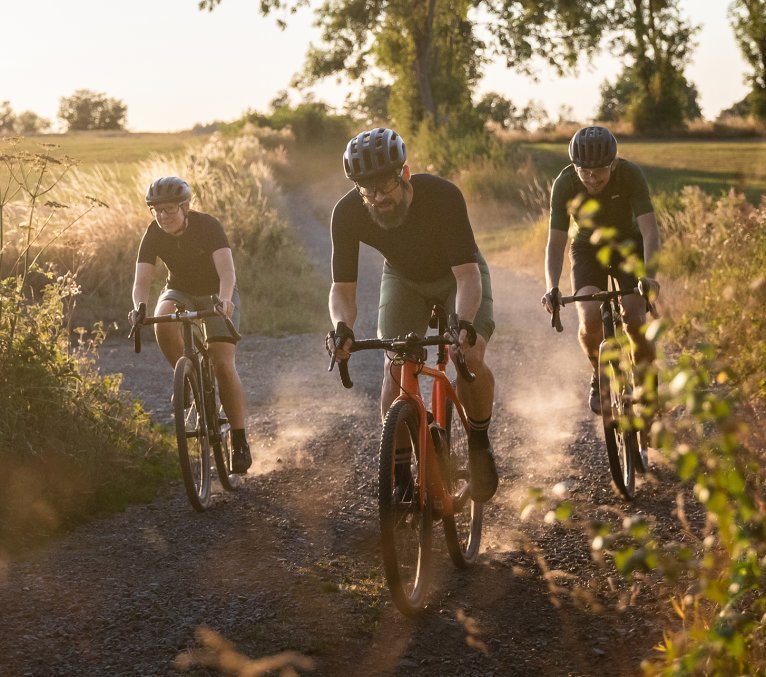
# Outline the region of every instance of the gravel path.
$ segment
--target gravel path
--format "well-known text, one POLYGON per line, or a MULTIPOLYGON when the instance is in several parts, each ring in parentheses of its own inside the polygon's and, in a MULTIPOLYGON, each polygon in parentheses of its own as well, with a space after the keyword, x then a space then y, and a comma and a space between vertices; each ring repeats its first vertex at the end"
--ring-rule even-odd
MULTIPOLYGON (((589 371, 574 338, 574 312, 565 312, 565 334, 553 333, 539 304, 542 284, 491 261, 498 330, 487 354, 497 378, 497 401, 492 433, 502 478, 497 497, 487 506, 482 555, 473 570, 459 572, 451 565, 438 527, 435 531, 434 584, 428 612, 415 622, 405 619, 393 607, 382 579, 374 500, 381 356, 356 354, 351 365, 354 390, 342 389, 334 372, 328 375, 322 335, 309 334, 273 339, 246 335, 237 355, 249 402, 248 428, 257 459, 240 491, 218 495, 210 511, 195 514, 177 484, 149 505, 134 506, 119 515, 89 523, 29 554, 0 564, 0 675, 173 675, 175 657, 197 647, 196 628, 211 627, 253 659, 292 649, 312 657, 319 675, 635 675, 661 637, 670 593, 649 576, 628 584, 591 557, 589 523, 593 520, 619 522, 625 514, 642 513, 657 525, 662 539, 686 538, 674 517, 677 486, 659 458, 632 505, 621 502, 610 487, 601 434, 584 403, 589 371), (565 526, 519 517, 530 487, 565 491, 574 502, 577 518, 565 526)), ((101 369, 124 372, 124 383, 162 423, 169 421, 171 372, 151 342, 137 357, 126 338, 110 338, 101 350, 101 369)), ((329 285, 327 228, 315 220, 305 199, 288 200, 292 220, 329 285)), ((381 257, 366 249, 360 286, 358 336, 373 334, 381 257)))

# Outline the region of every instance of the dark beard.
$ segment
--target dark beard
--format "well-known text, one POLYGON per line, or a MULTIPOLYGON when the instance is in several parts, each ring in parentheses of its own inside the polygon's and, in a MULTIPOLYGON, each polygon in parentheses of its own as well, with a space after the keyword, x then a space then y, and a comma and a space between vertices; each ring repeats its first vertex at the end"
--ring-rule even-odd
POLYGON ((373 221, 379 226, 385 230, 393 230, 401 226, 405 222, 409 207, 405 200, 401 200, 393 212, 383 214, 379 212, 375 204, 365 202, 366 207, 373 221))

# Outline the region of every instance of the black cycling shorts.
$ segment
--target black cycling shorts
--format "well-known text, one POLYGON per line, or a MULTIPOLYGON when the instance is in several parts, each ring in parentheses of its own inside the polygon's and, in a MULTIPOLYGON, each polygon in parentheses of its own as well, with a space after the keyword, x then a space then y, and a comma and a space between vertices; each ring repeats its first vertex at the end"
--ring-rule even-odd
MULTIPOLYGON (((588 285, 605 291, 608 287, 608 274, 610 270, 616 278, 620 289, 632 289, 636 287, 639 279, 631 272, 625 269, 626 259, 620 251, 613 250, 607 266, 599 258, 599 253, 606 245, 594 245, 587 241, 572 241, 569 252, 571 267, 572 289, 574 294, 588 285)), ((639 258, 643 261, 643 241, 639 233, 632 242, 633 250, 639 258)))

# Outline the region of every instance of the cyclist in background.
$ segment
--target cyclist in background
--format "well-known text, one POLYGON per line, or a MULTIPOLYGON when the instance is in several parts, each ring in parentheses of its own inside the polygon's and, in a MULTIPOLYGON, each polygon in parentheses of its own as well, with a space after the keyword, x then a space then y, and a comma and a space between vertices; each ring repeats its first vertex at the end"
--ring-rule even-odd
MULTIPOLYGON (((476 246, 464 199, 457 186, 432 174, 413 174, 406 162, 406 147, 401 137, 391 129, 377 128, 360 133, 348 142, 343 158, 345 174, 355 185, 335 206, 331 220, 332 254, 332 284, 329 296, 329 312, 335 329, 327 335, 327 350, 339 360, 347 360, 354 337, 352 329, 357 315, 356 296, 359 246, 362 242, 381 252, 385 258, 381 281, 377 336, 390 339, 412 332, 425 336, 433 303, 438 301, 450 312, 456 312, 460 322, 459 346, 450 346, 450 351, 461 350, 476 380, 471 384, 458 377, 457 394, 470 420, 469 457, 471 468, 471 492, 474 500, 485 503, 494 495, 499 480, 488 434, 494 399, 494 376, 484 360, 486 347, 494 329, 489 269, 476 246), (336 336, 341 346, 336 350, 336 336)), ((383 417, 399 393, 400 368, 386 362, 381 397, 381 410, 383 417)), ((409 461, 396 466, 397 486, 408 486, 409 461)))
MULTIPOLYGON (((574 294, 588 294, 607 289, 609 267, 613 270, 621 289, 641 288, 651 302, 659 295, 659 285, 654 278, 660 246, 659 232, 645 176, 637 165, 618 156, 617 141, 609 130, 599 125, 580 128, 573 136, 569 145, 571 164, 565 167, 553 183, 551 196, 549 230, 545 260, 546 292, 541 301, 549 313, 560 300, 559 284, 570 227, 570 217, 574 220, 570 250, 572 287, 574 294), (644 276, 640 280, 624 264, 633 254, 644 261, 644 276), (596 229, 609 229, 612 233, 606 241, 592 242, 596 229), (609 266, 604 265, 597 255, 606 245, 612 249, 609 266)), ((598 370, 598 354, 603 332, 598 301, 576 303, 579 321, 579 341, 593 368, 588 398, 589 406, 594 413, 600 413, 598 370)), ((638 368, 649 366, 655 358, 654 346, 645 337, 642 328, 646 320, 646 301, 643 296, 629 295, 622 298, 627 331, 633 343, 638 368)))
MULTIPOLYGON (((168 271, 167 282, 158 299, 154 314, 161 315, 175 312, 177 303, 189 310, 208 309, 211 305, 211 295, 218 295, 224 312, 238 329, 239 323, 239 297, 232 254, 227 237, 220 222, 212 216, 190 209, 191 191, 186 181, 174 176, 157 178, 148 188, 145 200, 154 219, 145 230, 138 252, 132 295, 134 308, 148 301, 157 258, 162 260, 168 271)), ((245 474, 253 461, 245 433, 245 395, 235 364, 236 341, 232 339, 222 317, 204 319, 209 350, 219 387, 221 402, 231 425, 233 453, 232 468, 235 473, 245 474)), ((165 358, 173 367, 183 353, 183 339, 180 324, 154 324, 157 341, 165 358)), ((133 310, 129 315, 130 324, 135 324, 137 311, 133 310)))

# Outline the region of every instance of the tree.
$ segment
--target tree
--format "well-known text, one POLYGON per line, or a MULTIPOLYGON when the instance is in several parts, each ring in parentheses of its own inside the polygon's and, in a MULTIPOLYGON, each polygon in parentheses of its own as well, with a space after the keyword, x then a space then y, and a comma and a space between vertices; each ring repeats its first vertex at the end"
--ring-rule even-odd
POLYGON ((23 135, 32 134, 39 134, 47 131, 51 125, 50 120, 39 115, 31 111, 24 111, 17 116, 16 123, 16 132, 23 135))
POLYGON ((12 134, 15 133, 15 125, 16 117, 8 100, 0 102, 0 133, 12 134))
POLYGON ((729 15, 736 39, 745 58, 753 69, 753 73, 747 78, 752 89, 749 95, 750 112, 756 117, 766 120, 766 0, 735 0, 730 4, 729 15))
POLYGON ((627 111, 627 117, 638 131, 665 131, 682 125, 689 112, 689 85, 683 73, 690 56, 693 38, 699 29, 688 22, 680 15, 679 0, 615 0, 608 15, 611 31, 611 47, 614 52, 631 60, 628 68, 637 88, 631 95, 627 111))
POLYGON ((488 92, 482 98, 475 107, 481 118, 486 121, 495 123, 503 129, 508 129, 513 127, 517 116, 517 112, 515 107, 511 101, 505 97, 495 92, 488 92))
POLYGON ((356 99, 349 97, 346 103, 345 110, 348 115, 353 118, 362 117, 369 126, 389 119, 389 103, 392 89, 391 85, 379 81, 367 84, 356 99))
POLYGON ((752 113, 753 107, 751 103, 751 93, 748 93, 745 97, 728 108, 721 110, 718 116, 719 120, 729 117, 747 117, 752 113))
MULTIPOLYGON (((634 69, 628 66, 613 84, 605 80, 601 87, 601 99, 596 115, 596 119, 607 122, 619 121, 628 119, 630 108, 641 95, 641 86, 634 69)), ((695 85, 684 78, 682 83, 686 103, 683 112, 685 120, 693 120, 701 117, 701 109, 699 105, 699 93, 695 85)))
MULTIPOLYGON (((402 132, 408 134, 425 128, 451 130, 445 138, 474 135, 482 128, 482 121, 472 105, 472 94, 487 59, 501 55, 511 67, 528 68, 532 56, 541 55, 559 72, 569 71, 577 64, 579 57, 593 50, 600 42, 605 16, 604 3, 582 3, 571 0, 549 0, 534 2, 525 0, 344 0, 326 0, 316 7, 315 11, 323 45, 309 48, 303 76, 303 83, 342 73, 347 77, 364 82, 368 73, 385 72, 392 80, 388 111, 402 132), (479 21, 489 27, 489 40, 485 43, 476 36, 476 25, 479 21), (469 18, 469 10, 475 10, 477 18, 469 18)), ((274 12, 290 13, 304 6, 312 6, 310 0, 261 0, 260 9, 264 16, 274 12)), ((222 0, 200 0, 199 7, 211 10, 222 0)))
POLYGON ((124 129, 127 107, 122 101, 108 97, 104 94, 85 89, 76 90, 70 97, 63 97, 60 101, 60 106, 58 115, 67 125, 69 131, 84 130, 111 130, 124 129))

